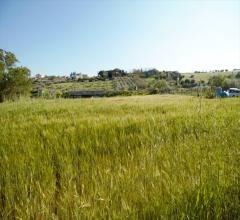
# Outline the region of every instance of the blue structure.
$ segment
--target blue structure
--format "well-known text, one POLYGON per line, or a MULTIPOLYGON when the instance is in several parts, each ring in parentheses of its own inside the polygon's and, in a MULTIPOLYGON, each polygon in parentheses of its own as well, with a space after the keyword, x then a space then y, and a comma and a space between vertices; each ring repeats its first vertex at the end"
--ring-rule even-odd
POLYGON ((227 97, 229 96, 228 92, 224 91, 223 91, 221 87, 217 87, 216 90, 216 97, 222 98, 227 97))
POLYGON ((221 87, 217 87, 216 90, 216 97, 221 97, 222 92, 222 88, 221 87))

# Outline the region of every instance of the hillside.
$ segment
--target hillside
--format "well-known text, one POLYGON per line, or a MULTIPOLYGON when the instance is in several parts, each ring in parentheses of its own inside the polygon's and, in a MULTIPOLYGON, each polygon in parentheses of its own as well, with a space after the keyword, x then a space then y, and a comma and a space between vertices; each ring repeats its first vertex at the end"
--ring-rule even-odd
POLYGON ((132 77, 115 77, 115 78, 111 80, 107 79, 101 80, 94 80, 92 79, 75 82, 74 81, 68 82, 56 82, 48 80, 47 82, 43 82, 39 81, 34 82, 34 86, 33 90, 35 91, 35 95, 39 90, 39 93, 43 95, 54 96, 61 96, 61 95, 70 91, 79 91, 77 90, 86 91, 103 91, 101 90, 108 92, 117 91, 130 90, 136 90, 137 85, 132 77))
POLYGON ((221 75, 223 75, 229 78, 233 77, 234 78, 236 74, 231 71, 226 71, 228 72, 207 72, 191 73, 181 73, 184 75, 184 79, 194 79, 198 82, 204 81, 206 84, 212 76, 221 75))
POLYGON ((32 78, 33 83, 32 96, 37 97, 53 98, 60 97, 71 97, 72 92, 79 92, 78 97, 81 97, 81 92, 85 92, 88 97, 92 97, 93 91, 100 91, 105 96, 128 95, 133 95, 137 93, 144 94, 170 93, 191 94, 199 95, 198 88, 205 88, 204 95, 214 97, 216 87, 222 87, 226 90, 230 88, 240 88, 240 76, 235 72, 208 72, 186 73, 180 73, 177 71, 159 71, 156 69, 151 69, 143 71, 141 70, 136 70, 128 73, 117 68, 113 70, 103 71, 99 72, 98 76, 84 78, 82 74, 71 73, 69 77, 65 76, 46 76, 42 78, 32 78), (213 77, 216 80, 212 81, 213 77))

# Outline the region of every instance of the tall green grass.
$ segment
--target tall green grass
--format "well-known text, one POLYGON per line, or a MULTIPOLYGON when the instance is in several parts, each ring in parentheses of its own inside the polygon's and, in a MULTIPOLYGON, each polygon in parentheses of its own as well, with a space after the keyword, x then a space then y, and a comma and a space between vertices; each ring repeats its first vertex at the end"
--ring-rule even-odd
POLYGON ((30 100, 11 103, 0 104, 0 219, 184 219, 240 219, 240 99, 208 100, 195 97, 177 96, 155 96, 105 98, 86 100, 30 100))

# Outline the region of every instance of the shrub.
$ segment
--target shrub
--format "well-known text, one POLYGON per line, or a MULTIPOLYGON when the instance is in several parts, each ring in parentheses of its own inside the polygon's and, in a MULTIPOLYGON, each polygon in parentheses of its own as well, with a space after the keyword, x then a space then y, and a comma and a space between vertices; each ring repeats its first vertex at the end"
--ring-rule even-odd
POLYGON ((210 88, 206 90, 205 93, 205 98, 212 99, 216 97, 214 89, 210 88))
POLYGON ((238 79, 240 79, 240 72, 238 72, 235 77, 238 79))
POLYGON ((216 76, 212 76, 209 80, 209 84, 212 86, 226 88, 227 86, 226 76, 222 75, 214 75, 216 76))

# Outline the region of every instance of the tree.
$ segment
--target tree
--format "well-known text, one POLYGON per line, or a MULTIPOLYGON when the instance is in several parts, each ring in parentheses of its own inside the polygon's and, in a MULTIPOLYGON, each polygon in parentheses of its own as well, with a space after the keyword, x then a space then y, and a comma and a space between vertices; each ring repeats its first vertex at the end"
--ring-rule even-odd
POLYGON ((133 79, 134 81, 137 86, 136 90, 137 89, 146 89, 148 85, 145 79, 141 78, 137 75, 133 77, 133 79))
POLYGON ((30 71, 28 68, 24 67, 16 67, 16 64, 18 61, 15 55, 11 52, 5 51, 2 49, 0 49, 0 102, 2 102, 7 99, 14 100, 22 95, 30 94, 31 86, 30 71))
POLYGON ((235 77, 238 79, 240 79, 240 72, 238 72, 235 77))
POLYGON ((166 80, 162 79, 163 80, 156 80, 153 85, 153 88, 157 90, 157 91, 161 93, 163 92, 167 92, 169 91, 169 87, 166 80))
POLYGON ((209 84, 212 86, 220 87, 224 88, 228 87, 227 86, 226 76, 222 75, 214 75, 216 76, 212 76, 209 80, 209 84))

